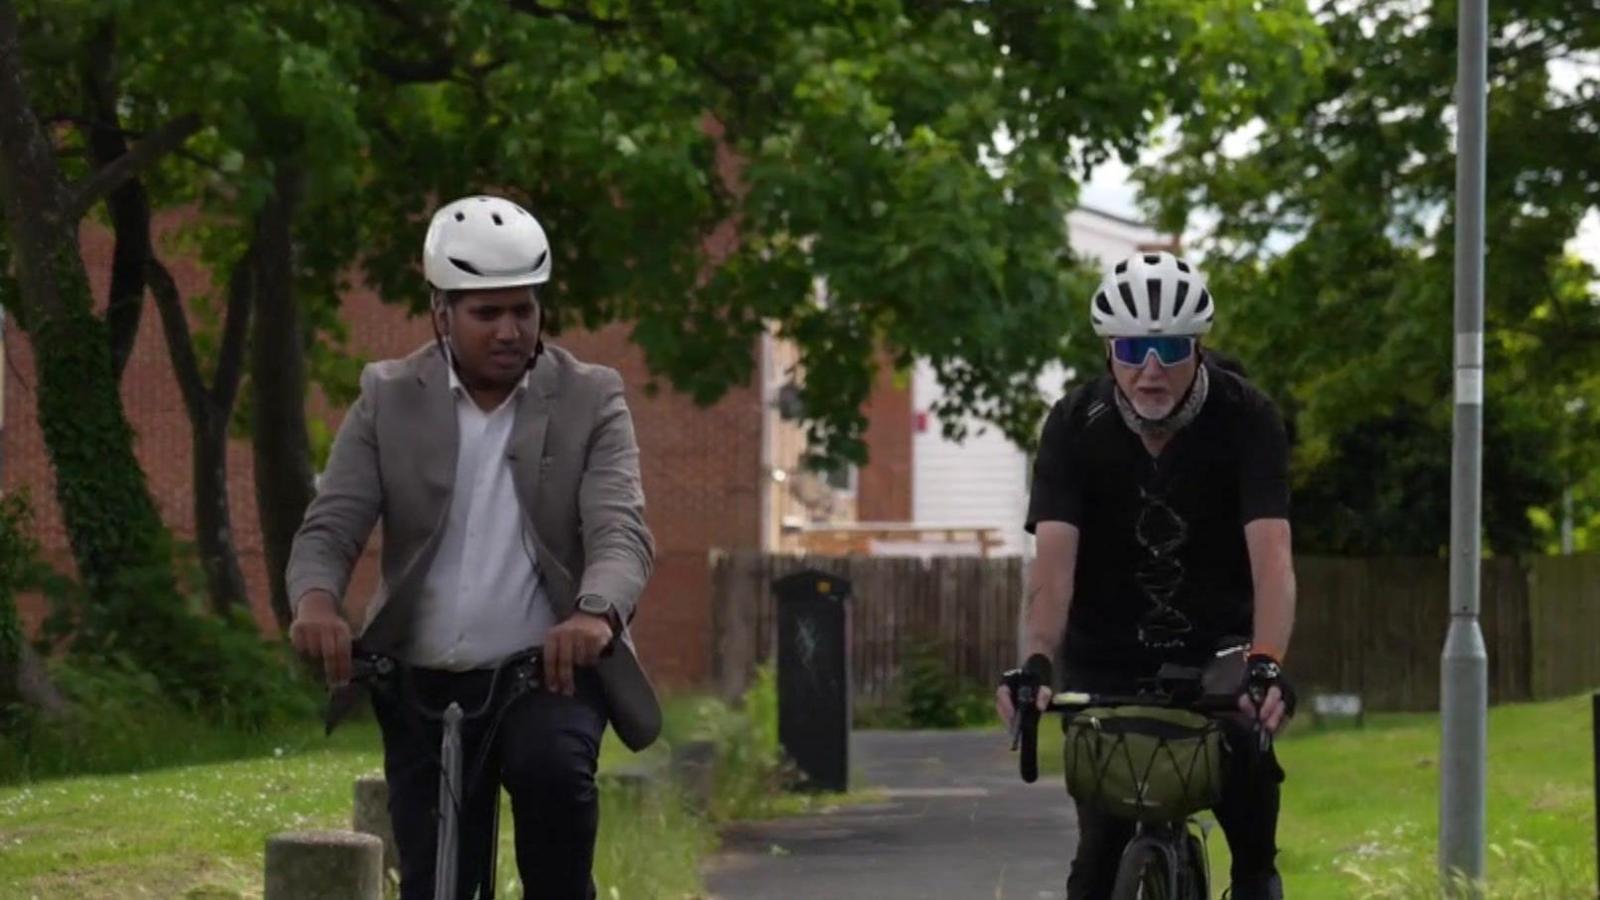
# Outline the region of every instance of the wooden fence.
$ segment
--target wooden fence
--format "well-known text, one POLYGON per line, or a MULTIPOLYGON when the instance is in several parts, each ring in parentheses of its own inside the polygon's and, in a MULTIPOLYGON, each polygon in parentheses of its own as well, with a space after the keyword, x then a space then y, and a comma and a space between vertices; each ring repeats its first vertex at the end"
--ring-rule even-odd
MULTIPOLYGON (((1442 648, 1449 621, 1448 568, 1446 560, 1421 558, 1301 558, 1296 560, 1298 591, 1296 625, 1288 665, 1296 681, 1306 689, 1360 693, 1370 708, 1385 710, 1437 710, 1442 648)), ((1489 686, 1491 703, 1530 699, 1529 600, 1526 577, 1515 559, 1484 560, 1481 581, 1482 629, 1489 656, 1489 686)))
POLYGON ((1016 662, 1017 604, 1024 588, 1021 558, 936 557, 925 561, 919 558, 870 557, 765 556, 757 553, 738 553, 716 557, 712 567, 714 654, 712 672, 723 695, 736 696, 747 684, 756 666, 772 657, 777 632, 772 580, 799 570, 815 568, 850 580, 850 655, 855 704, 873 705, 893 699, 901 652, 909 639, 942 640, 953 671, 964 680, 980 685, 1016 662))
MULTIPOLYGON (((756 666, 772 657, 776 627, 772 580, 801 569, 816 568, 851 581, 850 654, 856 704, 875 705, 895 699, 901 654, 914 640, 941 645, 953 673, 974 686, 986 685, 1017 660, 1017 616, 1024 575, 1021 559, 766 556, 756 553, 719 554, 712 563, 713 673, 724 696, 737 695, 748 682, 756 666)), ((1372 710, 1437 710, 1441 649, 1449 619, 1447 561, 1429 558, 1350 559, 1302 557, 1296 560, 1299 602, 1289 670, 1305 689, 1361 693, 1372 710)), ((1490 660, 1489 685, 1492 702, 1548 698, 1600 686, 1600 556, 1484 560, 1482 576, 1482 626, 1490 660)))
POLYGON ((1537 651, 1532 657, 1530 682, 1533 696, 1538 698, 1563 696, 1600 686, 1600 555, 1532 558, 1529 574, 1530 597, 1529 645, 1537 651))

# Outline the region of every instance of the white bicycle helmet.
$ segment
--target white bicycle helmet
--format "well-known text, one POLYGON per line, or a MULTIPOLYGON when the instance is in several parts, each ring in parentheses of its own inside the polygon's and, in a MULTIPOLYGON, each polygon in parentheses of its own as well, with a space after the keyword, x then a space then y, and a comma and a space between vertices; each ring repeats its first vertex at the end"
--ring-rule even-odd
POLYGON ((1167 252, 1134 254, 1107 272, 1091 303, 1091 315, 1095 333, 1103 337, 1132 337, 1161 335, 1188 336, 1204 335, 1210 330, 1214 313, 1214 304, 1203 279, 1189 263, 1167 252))
POLYGON ((435 213, 426 234, 423 251, 424 273, 429 284, 438 291, 476 290, 535 285, 548 282, 551 270, 550 247, 544 231, 533 215, 513 201, 491 196, 471 196, 448 203, 435 213))

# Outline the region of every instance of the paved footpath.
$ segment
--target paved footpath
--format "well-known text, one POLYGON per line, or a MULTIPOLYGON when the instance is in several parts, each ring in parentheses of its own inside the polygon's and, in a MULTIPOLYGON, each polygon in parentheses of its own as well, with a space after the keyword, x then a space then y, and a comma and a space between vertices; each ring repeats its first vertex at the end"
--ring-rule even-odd
POLYGON ((1057 777, 1044 776, 1034 785, 1022 784, 1005 735, 997 731, 927 732, 866 732, 853 735, 851 763, 856 787, 880 790, 884 801, 810 816, 741 825, 725 834, 723 850, 708 867, 707 882, 714 900, 849 900, 927 900, 931 898, 1002 900, 1058 900, 1063 897, 1067 859, 1077 837, 1072 807, 1057 777))

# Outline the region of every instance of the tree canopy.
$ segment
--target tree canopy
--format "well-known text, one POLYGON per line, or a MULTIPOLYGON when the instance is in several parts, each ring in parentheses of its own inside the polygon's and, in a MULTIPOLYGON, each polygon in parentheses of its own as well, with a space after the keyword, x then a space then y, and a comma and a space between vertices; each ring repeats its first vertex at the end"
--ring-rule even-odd
MULTIPOLYGON (((1166 223, 1193 222, 1220 305, 1218 340, 1244 357, 1253 374, 1291 411, 1299 443, 1296 454, 1297 541, 1306 548, 1339 553, 1437 553, 1448 543, 1454 276, 1456 13, 1454 4, 1363 0, 1324 6, 1318 16, 1332 51, 1317 87, 1280 115, 1263 117, 1226 142, 1212 132, 1182 128, 1169 152, 1141 176, 1166 223)), ((1600 25, 1586 0, 1492 3, 1488 116, 1484 525, 1490 549, 1507 553, 1552 547, 1563 487, 1574 489, 1580 522, 1600 518, 1600 378, 1600 287, 1594 267, 1567 250, 1584 216, 1600 206, 1600 25)))

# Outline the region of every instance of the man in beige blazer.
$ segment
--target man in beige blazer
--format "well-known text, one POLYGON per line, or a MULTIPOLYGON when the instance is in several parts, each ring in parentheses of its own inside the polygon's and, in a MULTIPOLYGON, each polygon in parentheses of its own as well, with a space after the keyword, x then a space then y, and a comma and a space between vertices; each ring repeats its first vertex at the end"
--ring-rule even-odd
MULTIPOLYGON (((438 340, 404 358, 367 365, 293 549, 286 579, 295 614, 290 637, 300 653, 321 661, 331 685, 350 679, 352 635, 341 606, 354 564, 377 521, 382 520, 382 582, 356 638, 361 649, 394 655, 410 665, 420 696, 441 708, 453 699, 472 710, 484 699, 493 666, 522 649, 543 645, 547 690, 519 698, 491 734, 477 721, 465 730, 466 792, 461 823, 458 895, 471 896, 488 869, 500 786, 512 797, 518 866, 528 898, 593 898, 592 861, 599 815, 594 773, 606 723, 636 751, 654 741, 661 723, 656 697, 635 655, 627 628, 653 565, 653 541, 644 521, 637 446, 619 374, 543 344, 535 286, 549 280, 551 251, 539 222, 519 205, 497 197, 469 197, 441 207, 431 222, 423 252, 438 340)), ((437 829, 439 730, 380 694, 373 705, 382 730, 391 811, 401 864, 401 900, 432 897, 437 829)))

